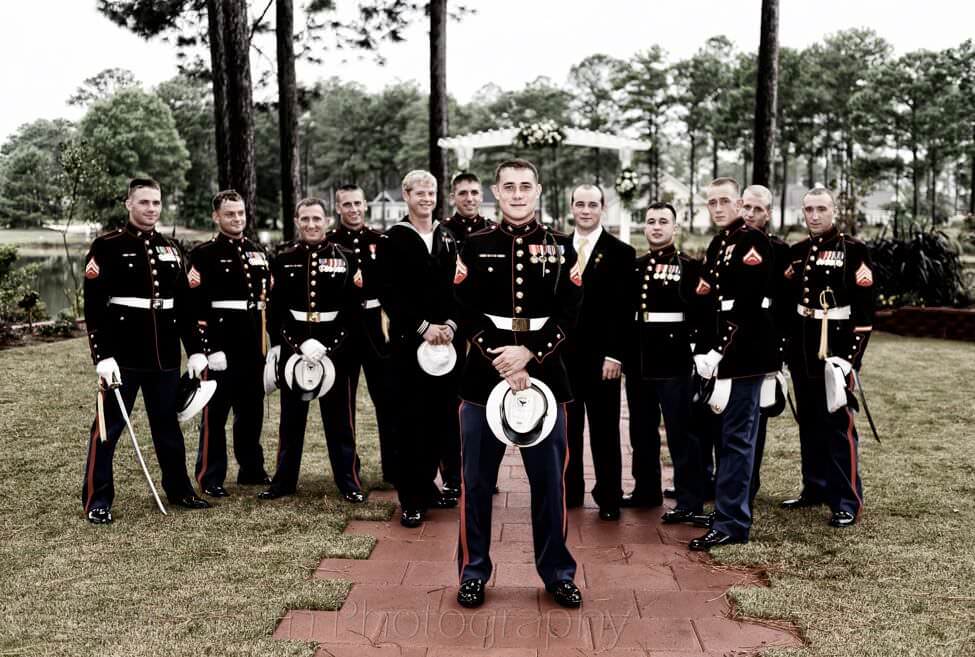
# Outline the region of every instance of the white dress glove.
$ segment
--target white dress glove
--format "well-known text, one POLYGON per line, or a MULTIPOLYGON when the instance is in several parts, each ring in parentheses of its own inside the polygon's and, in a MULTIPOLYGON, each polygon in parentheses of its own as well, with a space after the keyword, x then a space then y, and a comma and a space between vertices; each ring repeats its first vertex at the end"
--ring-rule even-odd
POLYGON ((313 339, 306 339, 300 346, 301 353, 308 359, 315 361, 320 361, 327 353, 325 346, 317 340, 313 339))
POLYGON ((224 351, 220 351, 210 354, 207 358, 208 364, 210 371, 225 371, 228 366, 226 355, 224 351))
POLYGON ((280 357, 281 345, 276 345, 278 346, 271 347, 266 356, 266 365, 276 367, 280 357))
POLYGON ((705 379, 710 379, 715 375, 717 368, 723 356, 717 351, 712 349, 706 354, 694 356, 694 362, 698 375, 705 379))
POLYGON ((96 372, 100 379, 104 380, 106 384, 110 386, 116 383, 121 385, 121 374, 116 359, 111 357, 99 361, 96 365, 96 372))
POLYGON ((208 365, 207 357, 202 353, 196 353, 189 356, 187 363, 187 372, 190 378, 199 378, 208 365))
POLYGON ((846 378, 852 370, 852 364, 844 359, 837 357, 828 357, 824 364, 824 380, 826 395, 827 410, 832 414, 847 405, 847 387, 846 378))

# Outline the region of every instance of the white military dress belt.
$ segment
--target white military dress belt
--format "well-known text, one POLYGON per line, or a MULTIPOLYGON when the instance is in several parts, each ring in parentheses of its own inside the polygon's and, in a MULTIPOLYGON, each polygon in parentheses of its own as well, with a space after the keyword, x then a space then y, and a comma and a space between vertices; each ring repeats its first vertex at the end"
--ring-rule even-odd
POLYGON ((371 309, 380 307, 380 300, 377 298, 373 298, 371 299, 367 299, 362 302, 362 307, 365 309, 371 309))
POLYGON ((518 318, 514 318, 484 314, 493 323, 496 328, 503 330, 517 332, 536 331, 541 330, 550 317, 518 318))
MULTIPOLYGON (((848 320, 851 316, 851 307, 847 305, 830 308, 826 311, 826 318, 829 320, 848 320)), ((825 312, 821 309, 815 309, 799 304, 797 307, 797 313, 801 316, 807 318, 823 319, 825 312)))
POLYGON ((266 302, 262 301, 230 300, 217 300, 210 303, 212 309, 231 310, 239 310, 243 311, 250 310, 266 310, 266 302))
POLYGON ((643 323, 679 323, 684 321, 685 317, 684 313, 680 312, 637 312, 635 318, 638 322, 642 319, 643 323))
POLYGON ((174 308, 174 298, 157 298, 121 297, 109 297, 110 304, 148 310, 149 309, 158 309, 168 310, 174 308))
POLYGON ((315 312, 308 312, 293 310, 289 310, 294 319, 298 321, 315 323, 332 322, 337 318, 339 311, 315 312))

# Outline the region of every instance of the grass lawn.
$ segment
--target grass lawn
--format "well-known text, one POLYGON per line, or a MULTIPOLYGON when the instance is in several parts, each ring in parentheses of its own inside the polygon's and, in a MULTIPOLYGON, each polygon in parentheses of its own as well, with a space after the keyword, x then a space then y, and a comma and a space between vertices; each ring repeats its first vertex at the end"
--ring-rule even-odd
MULTIPOLYGON (((128 656, 191 655, 312 655, 311 645, 269 640, 277 618, 288 608, 337 608, 346 592, 345 584, 309 578, 314 566, 324 556, 366 557, 373 539, 339 534, 348 518, 387 518, 391 507, 381 502, 358 508, 334 501, 320 424, 310 420, 299 496, 258 506, 251 488, 208 511, 158 515, 126 440, 117 452, 115 525, 95 528, 83 520, 78 499, 95 383, 84 340, 71 341, 0 352, 0 419, 7 432, 0 474, 7 483, 0 501, 0 587, 0 655, 71 655, 128 656)), ((829 529, 825 509, 786 513, 775 508, 777 501, 797 490, 799 479, 797 431, 789 418, 772 421, 752 544, 715 550, 718 561, 757 566, 769 572, 771 588, 735 591, 742 616, 796 621, 813 646, 786 654, 870 656, 965 656, 975 654, 975 478, 969 420, 975 413, 969 378, 975 364, 975 345, 880 335, 873 338, 863 375, 885 444, 862 440, 866 509, 861 525, 846 531, 829 529)), ((360 395, 360 441, 367 485, 379 481, 372 413, 360 395)), ((267 407, 265 447, 269 464, 276 448, 277 396, 267 407)), ((140 441, 159 482, 140 401, 133 419, 140 441)), ((190 445, 197 439, 191 427, 183 427, 190 445)))

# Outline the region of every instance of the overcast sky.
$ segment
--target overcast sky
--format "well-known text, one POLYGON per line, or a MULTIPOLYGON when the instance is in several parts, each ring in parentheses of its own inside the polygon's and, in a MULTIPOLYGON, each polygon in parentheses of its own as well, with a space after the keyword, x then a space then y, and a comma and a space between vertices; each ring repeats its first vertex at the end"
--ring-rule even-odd
MULTIPOLYGON (((543 75, 563 83, 570 67, 591 53, 603 53, 623 58, 657 43, 675 60, 693 54, 707 37, 724 33, 742 49, 757 49, 761 0, 599 0, 593 3, 561 0, 464 0, 478 12, 448 26, 448 92, 464 102, 472 100, 477 90, 491 81, 511 90, 543 75)), ((110 67, 128 68, 149 87, 176 74, 174 50, 164 42, 146 42, 113 25, 96 10, 96 0, 28 0, 5 3, 0 29, 0 87, 4 99, 0 105, 0 141, 22 124, 38 118, 78 118, 79 111, 64 102, 84 79, 110 67)), ((919 48, 938 49, 954 46, 975 34, 975 7, 967 0, 926 0, 922 2, 896 2, 877 0, 781 0, 780 42, 799 49, 822 39, 827 34, 851 27, 871 26, 901 53, 919 48)), ((393 81, 415 79, 426 87, 427 62, 426 24, 410 29, 406 43, 384 46, 385 68, 368 60, 343 64, 333 60, 320 67, 299 67, 299 80, 308 83, 332 75, 360 81, 373 91, 393 81)), ((252 2, 252 12, 264 7, 264 1, 252 2)), ((351 5, 355 0, 339 0, 339 5, 351 5)))

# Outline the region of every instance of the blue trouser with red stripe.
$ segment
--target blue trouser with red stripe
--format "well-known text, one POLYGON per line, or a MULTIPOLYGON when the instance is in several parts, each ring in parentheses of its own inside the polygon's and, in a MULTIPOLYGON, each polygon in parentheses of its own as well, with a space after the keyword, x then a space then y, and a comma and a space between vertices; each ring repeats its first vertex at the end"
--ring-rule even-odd
MULTIPOLYGON (((153 444, 162 474, 162 488, 171 501, 194 492, 186 470, 184 438, 177 420, 176 397, 179 370, 145 371, 122 368, 120 372, 122 381, 120 391, 127 413, 131 413, 138 392, 141 387, 153 444)), ((110 508, 114 500, 113 459, 120 436, 127 431, 114 391, 108 390, 103 393, 103 401, 106 441, 102 441, 98 433, 97 417, 92 426, 81 499, 85 513, 93 508, 104 507, 110 508)), ((140 448, 146 456, 144 437, 139 432, 140 448)))
POLYGON ((264 455, 260 440, 262 431, 264 412, 263 370, 264 361, 243 353, 231 351, 228 355, 228 369, 224 371, 206 371, 204 377, 217 382, 217 388, 213 396, 200 415, 200 438, 195 470, 196 479, 203 489, 224 484, 228 465, 225 425, 232 409, 234 414, 232 429, 234 455, 239 465, 238 483, 261 483, 265 476, 264 455))
MULTIPOLYGON (((493 494, 506 445, 495 437, 488 425, 484 406, 462 401, 460 408, 462 481, 459 563, 460 579, 490 579, 493 568, 489 553, 491 534, 493 494)), ((566 547, 567 521, 565 506, 564 478, 567 461, 566 413, 564 404, 560 404, 555 425, 550 435, 537 445, 519 450, 527 473, 531 492, 531 515, 536 570, 547 587, 575 577, 576 563, 566 547)))
POLYGON ((803 486, 802 495, 810 499, 827 502, 833 512, 844 511, 857 516, 862 508, 863 500, 862 483, 859 474, 858 441, 852 410, 846 406, 833 413, 829 413, 827 407, 824 379, 805 376, 794 370, 792 376, 799 420, 803 486))
MULTIPOLYGON (((318 400, 322 417, 329 459, 335 482, 341 494, 359 490, 361 486, 359 478, 360 464, 357 454, 351 408, 350 380, 347 371, 343 374, 337 365, 336 378, 332 388, 318 400)), ((272 479, 271 489, 287 494, 293 493, 297 488, 308 412, 311 402, 305 401, 286 387, 282 387, 280 394, 281 408, 277 469, 272 479)))
MULTIPOLYGON (((748 541, 752 519, 750 494, 757 434, 760 420, 760 392, 764 375, 733 379, 728 402, 721 416, 721 430, 715 486, 715 515, 712 528, 740 540, 748 541)), ((703 409, 698 412, 711 412, 703 409)))

